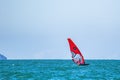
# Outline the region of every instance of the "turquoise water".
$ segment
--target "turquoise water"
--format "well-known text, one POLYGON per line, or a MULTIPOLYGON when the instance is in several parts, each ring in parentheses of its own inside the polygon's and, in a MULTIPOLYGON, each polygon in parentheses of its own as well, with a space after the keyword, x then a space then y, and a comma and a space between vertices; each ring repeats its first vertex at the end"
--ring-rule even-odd
POLYGON ((0 62, 0 80, 120 80, 120 60, 88 60, 85 62, 90 64, 91 65, 83 66, 78 66, 71 61, 73 60, 5 60, 1 61, 0 62))

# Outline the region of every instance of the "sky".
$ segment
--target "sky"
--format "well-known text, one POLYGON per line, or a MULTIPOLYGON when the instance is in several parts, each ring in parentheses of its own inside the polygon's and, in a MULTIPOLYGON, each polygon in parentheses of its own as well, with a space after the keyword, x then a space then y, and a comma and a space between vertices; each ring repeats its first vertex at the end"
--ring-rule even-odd
POLYGON ((76 44, 79 48, 83 55, 85 59, 120 59, 120 4, 120 0, 0 0, 0 53, 4 55, 9 59, 71 59, 71 55, 69 47, 67 40, 67 38, 71 38, 76 44))

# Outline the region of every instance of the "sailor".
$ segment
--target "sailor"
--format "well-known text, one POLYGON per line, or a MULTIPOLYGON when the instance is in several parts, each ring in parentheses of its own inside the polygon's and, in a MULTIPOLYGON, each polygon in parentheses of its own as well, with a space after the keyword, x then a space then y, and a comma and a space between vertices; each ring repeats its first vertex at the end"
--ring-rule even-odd
POLYGON ((73 61, 79 65, 80 65, 81 61, 81 58, 79 54, 77 54, 73 57, 73 61))

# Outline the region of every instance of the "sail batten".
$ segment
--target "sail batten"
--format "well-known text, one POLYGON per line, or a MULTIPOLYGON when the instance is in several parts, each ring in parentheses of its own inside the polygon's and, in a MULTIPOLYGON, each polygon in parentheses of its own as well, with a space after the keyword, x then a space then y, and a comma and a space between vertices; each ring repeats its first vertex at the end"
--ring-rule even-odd
POLYGON ((85 61, 83 56, 79 49, 75 44, 70 38, 68 38, 68 42, 70 47, 71 55, 72 53, 72 59, 75 63, 79 65, 84 64, 85 64, 85 61))

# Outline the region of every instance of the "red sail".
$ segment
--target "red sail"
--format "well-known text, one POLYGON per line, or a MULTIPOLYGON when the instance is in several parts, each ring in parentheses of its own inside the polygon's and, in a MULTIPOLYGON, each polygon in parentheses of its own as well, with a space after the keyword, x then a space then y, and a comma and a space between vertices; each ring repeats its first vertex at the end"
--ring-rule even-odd
POLYGON ((68 38, 69 46, 70 46, 70 50, 72 54, 72 59, 76 64, 80 65, 81 64, 85 64, 84 58, 82 54, 78 48, 70 38, 68 38), (76 56, 80 56, 81 57, 76 57, 76 56))

